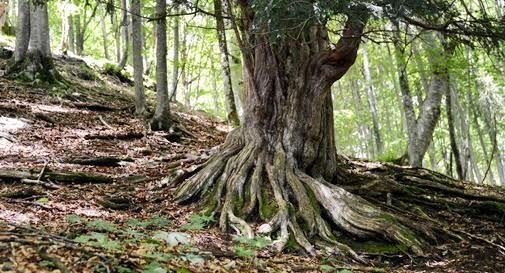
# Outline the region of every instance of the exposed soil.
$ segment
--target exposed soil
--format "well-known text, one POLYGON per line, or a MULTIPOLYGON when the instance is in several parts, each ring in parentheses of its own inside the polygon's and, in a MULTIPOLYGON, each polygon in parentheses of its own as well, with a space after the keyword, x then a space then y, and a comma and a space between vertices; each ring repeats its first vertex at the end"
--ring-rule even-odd
MULTIPOLYGON (((154 133, 145 129, 146 124, 134 118, 132 111, 132 98, 128 95, 130 87, 117 79, 84 69, 80 61, 57 60, 57 64, 72 87, 37 87, 0 78, 0 170, 33 170, 37 173, 62 172, 98 173, 113 179, 112 183, 65 183, 61 181, 47 181, 43 184, 23 183, 0 177, 0 272, 119 272, 118 265, 139 271, 154 259, 146 256, 148 245, 135 241, 120 249, 109 249, 78 243, 73 239, 88 232, 87 222, 102 218, 114 224, 117 229, 129 229, 128 220, 147 220, 158 214, 171 221, 155 229, 168 232, 180 231, 190 235, 191 246, 180 246, 157 248, 158 252, 174 254, 175 258, 161 263, 178 272, 318 272, 325 268, 322 264, 362 272, 505 272, 505 211, 501 222, 467 218, 455 212, 434 209, 428 212, 430 216, 451 223, 451 227, 469 234, 469 240, 434 246, 426 257, 411 258, 405 253, 382 254, 360 253, 369 260, 369 264, 349 264, 331 257, 313 258, 305 256, 295 249, 290 253, 278 254, 266 249, 258 250, 254 258, 239 255, 229 235, 223 234, 216 228, 188 229, 183 227, 190 222, 193 207, 176 205, 172 199, 172 191, 162 179, 178 171, 193 168, 204 161, 213 152, 212 148, 222 143, 229 128, 223 123, 199 112, 175 112, 174 116, 181 130, 175 133, 154 133), (84 159, 109 158, 114 163, 88 165, 84 159), (192 261, 188 253, 204 258, 204 263, 192 261), (79 215, 81 221, 69 221, 68 215, 79 215)), ((380 163, 363 164, 362 171, 373 171, 380 163)), ((154 231, 154 227, 138 227, 136 231, 148 233, 154 231)), ((40 182, 42 176, 35 176, 34 182, 40 182)), ((5 60, 0 67, 5 67, 5 60)))

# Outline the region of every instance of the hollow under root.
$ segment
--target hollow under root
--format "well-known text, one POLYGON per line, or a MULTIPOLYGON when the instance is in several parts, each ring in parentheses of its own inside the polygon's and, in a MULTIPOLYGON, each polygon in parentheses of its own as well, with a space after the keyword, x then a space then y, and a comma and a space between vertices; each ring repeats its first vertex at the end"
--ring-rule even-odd
POLYGON ((231 134, 219 152, 212 156, 198 172, 178 185, 175 194, 176 201, 180 203, 200 200, 202 213, 219 215, 219 226, 224 232, 232 229, 243 236, 252 237, 256 234, 264 235, 273 234, 277 235, 272 246, 279 251, 283 250, 291 238, 310 255, 317 255, 321 245, 327 249, 330 245, 332 251, 360 260, 359 256, 348 246, 338 241, 335 230, 339 230, 357 237, 364 238, 378 237, 402 246, 418 256, 423 254, 423 242, 417 239, 415 233, 402 223, 403 219, 392 214, 382 211, 364 199, 320 178, 315 179, 296 167, 296 161, 288 157, 280 145, 268 153, 259 149, 255 142, 243 143, 237 135, 231 134), (258 224, 254 232, 250 222, 258 224))

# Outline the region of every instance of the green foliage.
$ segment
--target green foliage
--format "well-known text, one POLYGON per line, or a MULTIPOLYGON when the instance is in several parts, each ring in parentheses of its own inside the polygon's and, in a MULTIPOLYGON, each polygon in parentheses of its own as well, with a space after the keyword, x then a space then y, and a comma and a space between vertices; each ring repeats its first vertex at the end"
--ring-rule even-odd
POLYGON ((69 222, 70 223, 81 223, 83 221, 81 217, 77 215, 73 214, 69 214, 71 215, 66 215, 65 217, 65 221, 69 222))
POLYGON ((102 231, 113 232, 117 231, 117 227, 112 223, 108 221, 100 219, 99 219, 88 222, 87 224, 86 224, 88 228, 93 229, 98 231, 102 231))
POLYGON ((128 267, 127 267, 120 265, 117 267, 116 268, 117 272, 120 273, 131 273, 134 271, 128 267))
POLYGON ((214 220, 212 216, 208 216, 199 214, 193 214, 190 219, 190 223, 182 225, 180 229, 187 230, 200 230, 206 227, 211 224, 214 220))
POLYGON ((272 241, 269 237, 255 237, 251 239, 243 236, 234 238, 234 244, 233 249, 237 256, 244 258, 252 258, 257 255, 257 251, 261 249, 271 245, 272 241))
POLYGON ((141 227, 145 228, 152 227, 163 227, 168 225, 172 222, 170 220, 164 217, 157 215, 153 215, 150 219, 144 220, 144 221, 132 218, 127 220, 127 224, 133 227, 141 227))
POLYGON ((326 272, 344 273, 353 273, 353 271, 348 269, 339 269, 333 266, 325 264, 321 264, 320 267, 321 271, 326 272))
POLYGON ((44 197, 37 199, 37 203, 43 204, 47 204, 49 201, 49 199, 45 197, 44 197))
POLYGON ((110 250, 118 250, 122 249, 122 245, 120 241, 116 240, 111 240, 108 236, 107 234, 101 233, 93 232, 89 235, 82 235, 75 238, 74 241, 85 244, 91 245, 91 246, 104 248, 110 250))
POLYGON ((147 265, 143 268, 142 273, 166 273, 168 272, 163 266, 156 262, 153 262, 147 265))

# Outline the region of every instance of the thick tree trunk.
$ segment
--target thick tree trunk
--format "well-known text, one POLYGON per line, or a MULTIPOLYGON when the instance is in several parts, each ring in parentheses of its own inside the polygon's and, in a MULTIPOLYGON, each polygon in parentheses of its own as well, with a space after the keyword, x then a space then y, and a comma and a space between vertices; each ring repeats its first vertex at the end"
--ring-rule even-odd
POLYGON ((170 111, 167 76, 167 62, 166 58, 167 54, 167 43, 166 6, 166 0, 156 0, 156 10, 157 24, 156 33, 157 37, 156 52, 156 80, 157 102, 155 113, 151 122, 151 128, 154 130, 160 130, 169 131, 171 126, 170 111))
POLYGON ((226 107, 227 113, 227 119, 229 124, 235 127, 239 126, 240 124, 235 103, 235 99, 231 76, 231 72, 229 58, 229 53, 227 43, 225 27, 223 16, 222 7, 222 0, 214 0, 214 11, 216 15, 216 20, 217 36, 220 50, 221 54, 221 66, 223 77, 223 86, 225 94, 226 107))
POLYGON ((144 93, 143 70, 143 64, 142 51, 143 47, 142 42, 143 38, 142 31, 142 20, 140 16, 141 12, 141 0, 132 0, 131 8, 132 28, 132 42, 133 64, 134 71, 135 93, 135 114, 138 116, 142 116, 145 112, 145 97, 144 93))
POLYGON ((305 30, 300 41, 287 40, 271 44, 269 34, 251 34, 247 40, 256 45, 252 52, 242 46, 247 73, 248 91, 245 102, 243 126, 230 133, 220 150, 205 164, 193 172, 186 173, 171 182, 178 185, 175 195, 177 202, 187 202, 202 199, 203 213, 219 214, 219 224, 223 231, 234 225, 244 236, 251 237, 255 234, 272 233, 278 234, 273 246, 280 251, 286 246, 290 232, 297 243, 310 254, 316 254, 314 246, 320 240, 332 245, 338 252, 357 257, 349 247, 337 241, 330 227, 335 226, 358 237, 374 237, 378 235, 404 246, 417 254, 422 253, 422 244, 407 227, 393 215, 385 212, 357 196, 330 182, 344 182, 337 179, 338 162, 335 146, 332 101, 330 89, 332 84, 343 76, 355 60, 364 25, 361 21, 348 21, 343 36, 333 49, 328 47, 327 34, 323 26, 314 26, 305 30), (260 221, 260 225, 255 233, 246 220, 260 221))
POLYGON ((50 82, 55 82, 61 79, 54 66, 51 54, 47 5, 45 2, 30 5, 27 1, 20 2, 18 30, 23 31, 16 40, 16 51, 14 55, 15 61, 14 65, 8 70, 9 77, 20 78, 24 80, 50 82))

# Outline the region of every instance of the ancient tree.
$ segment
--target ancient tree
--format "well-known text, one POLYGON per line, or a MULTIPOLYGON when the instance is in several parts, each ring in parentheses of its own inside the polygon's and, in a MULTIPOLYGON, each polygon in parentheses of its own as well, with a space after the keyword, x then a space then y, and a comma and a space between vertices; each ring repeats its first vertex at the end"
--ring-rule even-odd
POLYGON ((353 238, 372 238, 390 241, 415 254, 422 254, 427 242, 436 238, 436 228, 418 224, 396 212, 385 209, 384 204, 368 197, 374 194, 379 196, 388 192, 402 193, 404 197, 413 196, 427 190, 411 191, 405 185, 411 183, 430 183, 431 187, 443 187, 434 180, 416 178, 416 171, 408 175, 404 185, 394 181, 377 180, 361 190, 358 182, 349 188, 349 181, 359 181, 357 173, 349 171, 352 164, 338 156, 335 148, 331 85, 344 76, 355 60, 366 24, 378 10, 397 16, 419 14, 419 24, 430 24, 422 13, 429 4, 430 15, 435 11, 443 12, 449 7, 430 4, 428 0, 420 7, 401 6, 394 10, 387 10, 395 6, 387 3, 382 7, 355 1, 280 1, 273 5, 271 1, 255 1, 241 0, 234 3, 242 13, 233 15, 232 3, 228 0, 228 16, 233 18, 232 22, 243 56, 247 87, 242 126, 229 134, 224 144, 207 162, 198 168, 174 178, 172 183, 177 186, 175 197, 179 204, 198 201, 202 212, 218 216, 218 222, 223 231, 235 230, 246 236, 269 233, 275 236, 274 247, 282 251, 291 238, 308 253, 317 254, 317 246, 329 246, 338 252, 357 258, 353 250, 341 241, 342 232, 353 238), (328 33, 328 20, 335 17, 346 18, 342 23, 339 41, 331 44, 328 33), (259 224, 254 231, 252 223, 259 224))

